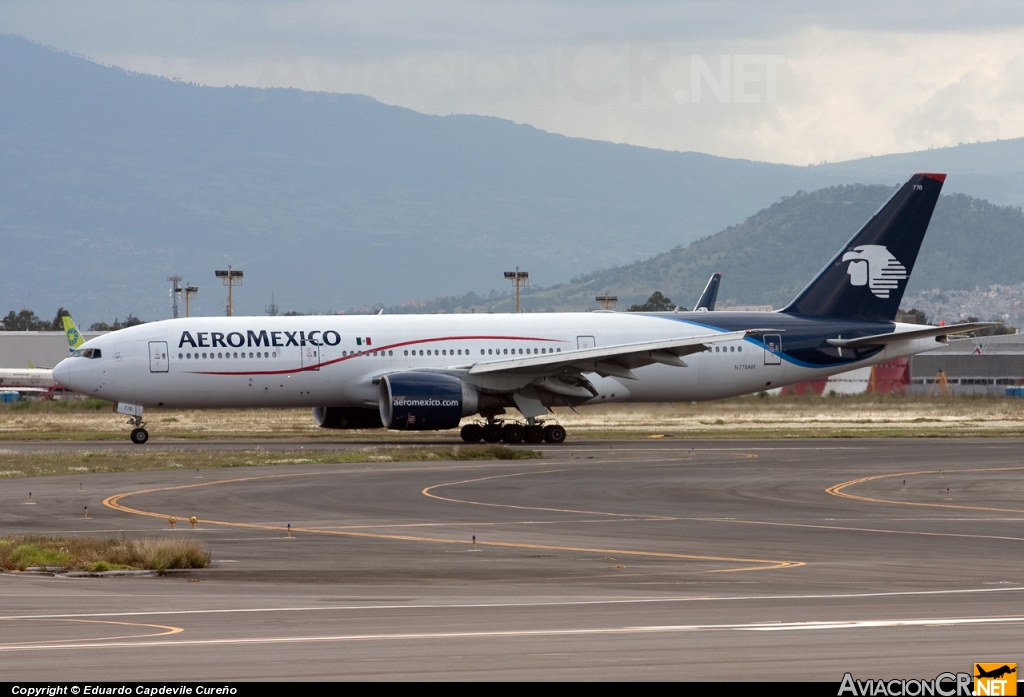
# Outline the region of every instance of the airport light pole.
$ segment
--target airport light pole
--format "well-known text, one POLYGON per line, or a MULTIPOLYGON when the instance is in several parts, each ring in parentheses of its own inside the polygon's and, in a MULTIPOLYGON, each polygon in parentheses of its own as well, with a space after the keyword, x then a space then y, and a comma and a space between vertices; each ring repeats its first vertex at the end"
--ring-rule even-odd
POLYGON ((223 280, 223 285, 228 287, 228 291, 227 316, 233 316, 233 304, 232 291, 234 286, 242 284, 243 271, 237 270, 232 270, 231 265, 228 265, 228 270, 215 270, 215 276, 223 280))
POLYGON ((188 286, 182 290, 184 290, 185 304, 186 317, 190 317, 189 306, 189 301, 197 296, 198 291, 198 287, 188 286))
POLYGON ((528 272, 520 271, 518 266, 514 272, 504 272, 504 277, 512 281, 516 291, 516 313, 521 313, 520 296, 520 288, 529 286, 529 276, 528 272))
POLYGON ((611 295, 596 296, 596 302, 602 303, 604 306, 604 310, 610 310, 611 306, 615 305, 618 299, 617 296, 611 295))
POLYGON ((167 276, 167 281, 172 282, 171 299, 171 305, 173 313, 173 318, 179 318, 179 309, 178 300, 182 290, 179 284, 182 279, 179 275, 167 276))

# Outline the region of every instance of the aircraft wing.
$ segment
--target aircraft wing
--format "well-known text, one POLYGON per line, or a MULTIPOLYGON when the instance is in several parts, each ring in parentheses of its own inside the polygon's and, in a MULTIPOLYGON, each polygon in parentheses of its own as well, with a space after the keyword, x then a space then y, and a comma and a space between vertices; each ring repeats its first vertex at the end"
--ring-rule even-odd
POLYGON ((852 339, 828 339, 826 343, 841 348, 860 348, 870 346, 878 346, 901 341, 933 337, 942 337, 952 334, 956 334, 1001 325, 997 322, 975 322, 937 327, 928 327, 923 329, 874 335, 852 339))
POLYGON ((686 367, 683 356, 704 351, 714 344, 740 340, 752 335, 782 332, 777 329, 750 329, 747 330, 641 342, 572 350, 543 355, 535 355, 476 363, 467 371, 472 375, 511 373, 537 375, 554 375, 567 370, 596 373, 604 377, 608 376, 629 379, 638 379, 631 369, 654 363, 659 363, 679 367, 686 367))

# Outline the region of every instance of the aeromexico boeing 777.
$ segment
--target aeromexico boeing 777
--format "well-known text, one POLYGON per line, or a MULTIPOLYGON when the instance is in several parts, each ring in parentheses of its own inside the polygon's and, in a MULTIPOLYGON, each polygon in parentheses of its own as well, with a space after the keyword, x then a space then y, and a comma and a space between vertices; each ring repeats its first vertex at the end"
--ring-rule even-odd
POLYGON ((481 417, 461 428, 465 441, 562 442, 566 431, 548 418, 551 407, 612 403, 708 400, 745 394, 813 379, 936 348, 950 334, 988 324, 935 327, 895 323, 895 316, 944 181, 944 174, 917 174, 898 189, 788 306, 778 312, 637 312, 185 318, 139 325, 89 340, 55 368, 54 379, 77 392, 117 402, 119 411, 132 417, 132 441, 143 444, 148 438, 142 417, 143 407, 312 407, 316 425, 334 429, 384 427, 400 430, 456 429, 465 417, 481 417))

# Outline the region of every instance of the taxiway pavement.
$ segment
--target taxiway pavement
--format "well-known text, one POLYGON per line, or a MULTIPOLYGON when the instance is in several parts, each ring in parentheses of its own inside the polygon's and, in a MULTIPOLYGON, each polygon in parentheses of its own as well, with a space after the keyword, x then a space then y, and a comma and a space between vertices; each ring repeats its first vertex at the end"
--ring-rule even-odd
POLYGON ((74 578, 0 573, 0 664, 8 680, 476 679, 782 679, 839 681, 846 670, 859 678, 932 677, 943 671, 969 671, 974 661, 1020 661, 1024 652, 1024 440, 987 440, 578 441, 544 448, 541 460, 307 465, 100 474, 3 480, 0 490, 2 533, 195 536, 206 542, 214 557, 212 568, 148 578, 74 578), (172 533, 166 519, 173 513, 180 522, 172 533), (184 521, 193 514, 200 519, 195 531, 184 521))

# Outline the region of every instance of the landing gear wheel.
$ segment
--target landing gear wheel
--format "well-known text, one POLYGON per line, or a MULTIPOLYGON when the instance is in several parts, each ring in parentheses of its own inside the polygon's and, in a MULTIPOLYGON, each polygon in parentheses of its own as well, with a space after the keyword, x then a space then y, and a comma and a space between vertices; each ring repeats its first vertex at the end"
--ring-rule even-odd
POLYGON ((519 424, 514 423, 504 424, 502 431, 502 439, 505 443, 512 444, 522 443, 524 436, 524 428, 519 424))
POLYGON ((564 428, 559 425, 549 425, 543 428, 544 440, 547 442, 553 444, 558 444, 563 443, 566 437, 566 432, 564 428))
POLYGON ((535 444, 540 443, 544 441, 544 430, 542 426, 536 425, 527 425, 524 430, 524 439, 526 443, 535 444))
POLYGON ((479 443, 484 437, 484 429, 477 424, 468 424, 462 428, 460 433, 462 440, 468 443, 479 443))
POLYGON ((148 441, 149 435, 147 431, 143 428, 135 428, 131 433, 130 438, 132 442, 139 445, 144 444, 148 441))
POLYGON ((497 443, 501 441, 502 437, 502 427, 497 424, 489 424, 483 427, 483 440, 488 443, 497 443))

